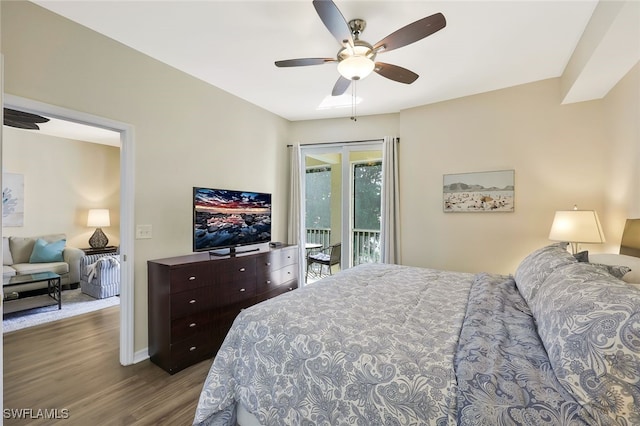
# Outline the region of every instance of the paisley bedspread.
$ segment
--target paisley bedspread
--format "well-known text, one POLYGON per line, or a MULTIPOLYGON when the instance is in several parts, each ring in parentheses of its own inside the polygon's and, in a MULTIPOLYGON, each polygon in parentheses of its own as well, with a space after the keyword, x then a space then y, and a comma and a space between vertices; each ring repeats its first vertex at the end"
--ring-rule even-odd
POLYGON ((485 425, 573 425, 596 424, 557 380, 544 347, 538 335, 532 313, 518 291, 512 277, 486 274, 478 274, 473 283, 455 362, 458 390, 457 424, 470 426, 485 425))
POLYGON ((261 303, 240 313, 216 357, 204 384, 194 419, 197 425, 235 425, 236 404, 240 404, 264 425, 509 425, 517 424, 554 425, 596 424, 557 380, 536 330, 535 321, 510 276, 462 273, 394 265, 370 264, 352 268, 318 282, 261 303))

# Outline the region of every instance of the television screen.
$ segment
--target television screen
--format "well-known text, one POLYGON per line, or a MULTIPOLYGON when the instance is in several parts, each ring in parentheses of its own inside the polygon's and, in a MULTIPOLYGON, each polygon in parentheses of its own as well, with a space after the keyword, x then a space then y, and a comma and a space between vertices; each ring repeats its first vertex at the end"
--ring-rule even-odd
POLYGON ((271 194, 245 191, 228 190, 193 187, 193 251, 203 251, 230 248, 252 244, 268 243, 271 239, 271 194))

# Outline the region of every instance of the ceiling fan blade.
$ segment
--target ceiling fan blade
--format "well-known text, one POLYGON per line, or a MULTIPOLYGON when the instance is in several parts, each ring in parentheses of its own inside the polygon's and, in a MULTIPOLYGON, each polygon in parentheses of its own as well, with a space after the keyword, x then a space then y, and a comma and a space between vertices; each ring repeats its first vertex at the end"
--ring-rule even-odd
POLYGON ((350 85, 351 84, 351 80, 344 78, 341 75, 335 84, 334 87, 332 91, 332 96, 339 96, 345 93, 345 92, 350 85))
POLYGON ((446 21, 443 13, 436 13, 405 26, 391 34, 374 45, 374 50, 381 49, 380 52, 385 52, 402 47, 422 39, 438 31, 446 26, 446 21))
POLYGON ((313 4, 320 18, 328 30, 336 39, 341 46, 347 43, 352 46, 354 45, 351 30, 347 22, 333 1, 329 0, 313 0, 313 4))
POLYGON ((4 116, 10 118, 14 120, 27 121, 35 123, 41 123, 48 122, 50 119, 38 115, 21 111, 15 110, 8 108, 4 108, 4 116))
POLYGON ((419 75, 409 70, 399 66, 380 62, 376 62, 375 65, 374 71, 380 75, 389 79, 406 84, 410 84, 414 82, 419 76, 419 75))
POLYGON ((13 120, 6 118, 4 120, 4 125, 16 128, 23 129, 35 130, 39 130, 39 126, 37 124, 18 121, 13 120))
POLYGON ((35 130, 39 130, 39 126, 34 123, 44 123, 49 121, 49 119, 38 115, 21 111, 14 110, 9 108, 4 108, 4 125, 18 128, 35 130))
POLYGON ((290 67, 303 66, 318 65, 330 62, 334 62, 337 60, 333 58, 301 58, 297 59, 293 59, 276 61, 275 64, 278 67, 290 67))

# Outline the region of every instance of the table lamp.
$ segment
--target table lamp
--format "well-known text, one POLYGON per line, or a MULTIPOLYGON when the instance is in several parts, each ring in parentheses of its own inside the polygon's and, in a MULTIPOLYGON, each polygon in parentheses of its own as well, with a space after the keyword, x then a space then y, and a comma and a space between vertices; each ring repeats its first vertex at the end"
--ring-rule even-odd
POLYGON ((108 242, 108 238, 103 232, 101 228, 110 226, 110 218, 108 209, 90 209, 88 213, 87 226, 90 227, 96 227, 95 231, 89 240, 89 243, 92 248, 103 248, 107 246, 108 242))
POLYGON ((556 211, 549 235, 549 239, 553 241, 570 242, 573 254, 578 253, 578 243, 602 243, 606 241, 598 218, 597 212, 593 210, 578 210, 576 205, 573 210, 556 211))

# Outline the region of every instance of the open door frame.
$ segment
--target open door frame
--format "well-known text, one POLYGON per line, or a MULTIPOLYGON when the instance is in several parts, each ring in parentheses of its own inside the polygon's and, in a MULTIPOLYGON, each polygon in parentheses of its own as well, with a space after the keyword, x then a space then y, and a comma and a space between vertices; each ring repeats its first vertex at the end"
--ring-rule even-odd
MULTIPOLYGON (((134 250, 134 226, 133 222, 134 214, 134 129, 132 125, 125 123, 31 100, 7 94, 3 94, 2 102, 3 106, 37 114, 66 120, 119 132, 121 141, 120 154, 120 239, 121 273, 120 316, 120 364, 129 365, 143 359, 136 359, 134 352, 134 250)), ((0 173, 3 167, 0 163, 0 173)))

